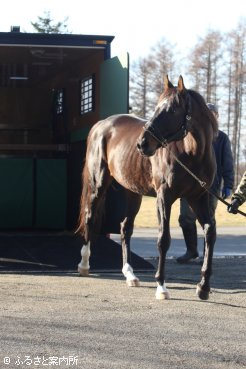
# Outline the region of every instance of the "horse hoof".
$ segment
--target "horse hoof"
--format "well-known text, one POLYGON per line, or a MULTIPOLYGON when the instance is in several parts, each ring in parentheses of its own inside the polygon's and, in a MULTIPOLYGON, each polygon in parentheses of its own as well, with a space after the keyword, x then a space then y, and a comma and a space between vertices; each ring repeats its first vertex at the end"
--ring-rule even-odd
POLYGON ((157 300, 169 300, 170 298, 170 294, 167 288, 163 285, 158 285, 157 288, 156 293, 155 295, 157 300))
POLYGON ((209 296, 210 290, 204 290, 202 289, 200 284, 198 284, 197 287, 196 291, 196 295, 202 300, 208 300, 209 298, 209 296))
POLYGON ((138 287, 140 286, 140 282, 139 279, 135 279, 131 280, 127 280, 126 282, 128 287, 138 287))
POLYGON ((78 271, 80 276, 84 277, 88 277, 89 275, 89 269, 84 269, 78 266, 78 271))
POLYGON ((168 300, 172 297, 170 297, 170 293, 167 291, 165 292, 156 293, 156 295, 155 295, 157 300, 168 300))

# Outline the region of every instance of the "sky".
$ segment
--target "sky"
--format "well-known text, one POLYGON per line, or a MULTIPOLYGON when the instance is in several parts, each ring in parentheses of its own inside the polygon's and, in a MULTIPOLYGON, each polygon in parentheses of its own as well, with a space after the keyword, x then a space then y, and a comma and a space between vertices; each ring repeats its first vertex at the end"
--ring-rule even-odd
POLYGON ((139 58, 147 56, 151 49, 164 37, 170 44, 176 44, 179 51, 185 54, 195 45, 199 37, 203 37, 210 29, 225 32, 230 31, 236 28, 240 19, 246 16, 246 9, 245 0, 236 0, 224 2, 220 0, 208 0, 204 1, 198 0, 125 0, 121 1, 113 0, 91 0, 87 1, 75 0, 13 0, 4 2, 4 6, 0 13, 0 32, 6 32, 10 31, 11 26, 20 26, 20 31, 34 32, 31 22, 36 22, 39 16, 43 16, 45 11, 49 11, 52 19, 57 23, 68 17, 67 24, 69 31, 75 34, 82 34, 116 36, 111 45, 111 56, 120 56, 128 51, 131 63, 139 58))

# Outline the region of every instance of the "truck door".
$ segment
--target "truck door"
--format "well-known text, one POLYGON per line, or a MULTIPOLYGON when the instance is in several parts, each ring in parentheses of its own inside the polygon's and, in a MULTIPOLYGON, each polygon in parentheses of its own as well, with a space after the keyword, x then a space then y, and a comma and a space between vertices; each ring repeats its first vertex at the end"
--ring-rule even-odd
POLYGON ((128 53, 127 53, 119 57, 115 57, 107 60, 101 64, 100 73, 100 119, 103 119, 111 115, 116 114, 121 114, 128 113, 129 109, 129 57, 128 53))
MULTIPOLYGON (((115 57, 106 61, 101 65, 100 76, 100 120, 114 114, 124 114, 129 112, 129 55, 125 54, 120 57, 115 57)), ((105 221, 103 222, 101 230, 102 234, 111 233, 120 233, 120 222, 124 219, 126 207, 126 199, 125 190, 114 180, 108 191, 106 198, 105 221)))

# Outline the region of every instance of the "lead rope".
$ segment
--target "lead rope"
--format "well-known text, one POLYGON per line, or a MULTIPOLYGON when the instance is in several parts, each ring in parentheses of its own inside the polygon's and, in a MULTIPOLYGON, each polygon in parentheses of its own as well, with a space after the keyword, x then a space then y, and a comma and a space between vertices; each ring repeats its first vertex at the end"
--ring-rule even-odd
MULTIPOLYGON (((206 182, 202 181, 183 163, 177 157, 173 152, 169 150, 167 140, 165 140, 161 141, 154 133, 154 132, 145 127, 144 126, 144 130, 148 132, 156 141, 160 143, 162 147, 169 151, 169 152, 174 158, 178 164, 196 180, 200 185, 203 188, 211 195, 216 197, 219 201, 223 202, 227 207, 231 205, 231 204, 220 196, 215 193, 207 188, 206 186, 206 182)), ((246 213, 245 213, 241 210, 237 209, 237 213, 246 217, 246 213)), ((186 116, 186 120, 190 120, 190 116, 186 116)))
MULTIPOLYGON (((169 151, 169 152, 174 158, 180 166, 192 176, 200 185, 203 188, 210 194, 214 196, 220 201, 226 205, 227 207, 231 205, 230 203, 229 203, 224 199, 210 190, 206 187, 206 182, 202 181, 186 166, 180 161, 174 153, 169 150, 167 141, 165 139, 163 142, 157 137, 156 137, 152 131, 147 129, 144 126, 144 128, 156 141, 160 143, 162 147, 169 151)), ((243 216, 246 217, 246 213, 245 213, 237 208, 237 213, 238 213, 243 216)))
MULTIPOLYGON (((224 199, 220 196, 215 193, 206 187, 206 182, 200 180, 194 173, 190 171, 188 167, 187 167, 178 159, 174 153, 169 150, 168 150, 170 154, 171 154, 181 167, 187 171, 208 193, 214 196, 220 201, 226 205, 228 206, 232 205, 229 203, 224 199)), ((246 217, 246 213, 245 213, 237 208, 237 213, 246 217)), ((167 149, 168 149, 166 146, 164 147, 167 149)))

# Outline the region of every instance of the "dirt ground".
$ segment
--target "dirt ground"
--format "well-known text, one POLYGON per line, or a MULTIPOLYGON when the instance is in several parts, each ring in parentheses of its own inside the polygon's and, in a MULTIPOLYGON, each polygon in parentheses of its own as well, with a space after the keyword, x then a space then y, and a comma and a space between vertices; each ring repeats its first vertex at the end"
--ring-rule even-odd
POLYGON ((141 283, 140 288, 128 288, 121 274, 115 273, 92 272, 91 276, 87 278, 78 277, 75 271, 44 272, 40 271, 2 271, 0 277, 1 298, 0 303, 0 368, 43 368, 47 367, 91 369, 177 369, 239 369, 246 367, 246 267, 246 258, 215 258, 211 282, 212 292, 208 301, 199 301, 195 294, 196 284, 199 280, 200 268, 199 264, 179 265, 173 260, 167 260, 167 285, 171 294, 171 300, 158 302, 155 298, 155 289, 154 272, 138 273, 141 283))

